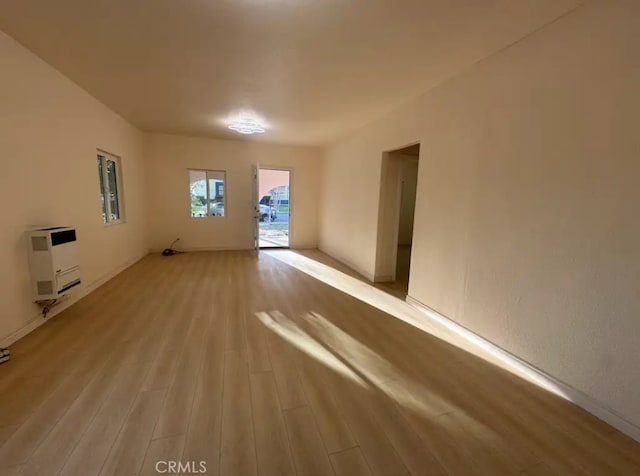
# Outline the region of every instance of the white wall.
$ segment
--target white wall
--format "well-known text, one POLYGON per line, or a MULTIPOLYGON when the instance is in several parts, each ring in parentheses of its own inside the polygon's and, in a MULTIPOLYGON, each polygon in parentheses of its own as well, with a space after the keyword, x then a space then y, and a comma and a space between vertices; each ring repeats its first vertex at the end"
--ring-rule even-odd
POLYGON ((208 139, 158 134, 145 134, 146 179, 147 191, 146 199, 150 249, 159 250, 166 248, 176 237, 181 238, 178 247, 189 250, 220 249, 249 249, 253 247, 252 165, 287 167, 292 168, 291 209, 291 247, 296 248, 314 248, 317 243, 317 191, 321 157, 319 150, 314 148, 272 145, 260 143, 208 139), (226 170, 226 196, 225 217, 190 218, 190 199, 187 173, 189 169, 226 170))
POLYGON ((39 310, 32 302, 27 253, 24 232, 30 227, 44 225, 67 225, 77 227, 83 287, 74 293, 77 297, 146 253, 143 204, 143 167, 141 133, 62 75, 0 31, 0 202, 2 206, 2 226, 0 230, 0 292, 2 307, 0 314, 0 343, 7 343, 40 321, 39 310), (122 157, 124 200, 126 223, 105 228, 102 222, 96 155, 97 147, 122 157))
POLYGON ((383 152, 421 141, 421 150, 415 228, 409 295, 585 393, 640 427, 640 353, 637 346, 640 333, 640 222, 638 218, 640 166, 640 37, 637 26, 640 2, 632 0, 589 0, 575 11, 539 31, 329 148, 326 152, 320 214, 320 248, 369 275, 375 271, 380 166, 383 152))

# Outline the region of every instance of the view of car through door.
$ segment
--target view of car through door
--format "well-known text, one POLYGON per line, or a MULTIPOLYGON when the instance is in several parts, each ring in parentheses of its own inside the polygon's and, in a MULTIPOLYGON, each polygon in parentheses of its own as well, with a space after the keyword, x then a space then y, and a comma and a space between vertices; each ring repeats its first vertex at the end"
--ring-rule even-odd
POLYGON ((290 211, 291 207, 290 192, 291 170, 257 166, 256 182, 255 187, 257 191, 257 204, 255 208, 256 213, 258 248, 288 248, 290 244, 290 211))

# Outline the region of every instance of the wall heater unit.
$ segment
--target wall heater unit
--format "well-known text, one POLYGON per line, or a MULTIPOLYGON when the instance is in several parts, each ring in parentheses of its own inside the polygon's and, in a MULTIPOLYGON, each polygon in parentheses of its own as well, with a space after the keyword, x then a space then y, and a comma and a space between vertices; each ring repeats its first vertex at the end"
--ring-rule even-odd
POLYGON ((76 229, 67 227, 52 227, 27 231, 30 270, 33 290, 35 301, 41 301, 54 300, 60 298, 81 283, 76 234, 76 229))

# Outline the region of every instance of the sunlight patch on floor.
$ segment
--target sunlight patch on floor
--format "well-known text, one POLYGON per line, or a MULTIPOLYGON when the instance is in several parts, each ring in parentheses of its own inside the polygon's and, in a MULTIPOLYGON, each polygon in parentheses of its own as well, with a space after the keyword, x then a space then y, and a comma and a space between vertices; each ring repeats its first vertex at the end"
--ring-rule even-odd
POLYGON ((404 408, 423 416, 433 417, 459 409, 451 402, 447 401, 419 382, 412 379, 377 353, 354 338, 321 315, 315 312, 305 313, 299 325, 279 311, 255 313, 256 317, 269 329, 313 359, 366 389, 375 389, 395 401, 404 408))
POLYGON ((458 326, 434 313, 427 315, 405 302, 380 290, 369 284, 310 258, 290 250, 282 250, 275 252, 266 252, 267 255, 297 269, 314 278, 380 310, 412 326, 447 342, 488 362, 509 371, 523 379, 562 397, 569 398, 560 386, 554 384, 543 378, 524 363, 518 364, 506 356, 496 351, 489 345, 470 331, 461 332, 458 326))
POLYGON ((343 376, 357 383, 362 386, 366 386, 365 382, 352 370, 344 363, 296 324, 278 311, 270 312, 259 312, 255 315, 264 325, 283 339, 303 352, 343 376))

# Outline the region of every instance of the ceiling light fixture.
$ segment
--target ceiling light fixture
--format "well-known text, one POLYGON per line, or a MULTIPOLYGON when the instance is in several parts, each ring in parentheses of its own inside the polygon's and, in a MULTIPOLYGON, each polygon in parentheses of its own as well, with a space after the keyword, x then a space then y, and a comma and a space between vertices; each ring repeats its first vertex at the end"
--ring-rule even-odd
POLYGON ((258 119, 251 117, 241 117, 231 121, 228 125, 228 128, 242 134, 246 134, 247 135, 265 133, 265 125, 261 123, 258 119))

